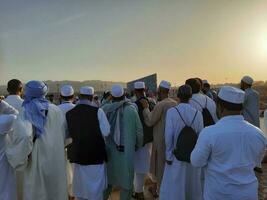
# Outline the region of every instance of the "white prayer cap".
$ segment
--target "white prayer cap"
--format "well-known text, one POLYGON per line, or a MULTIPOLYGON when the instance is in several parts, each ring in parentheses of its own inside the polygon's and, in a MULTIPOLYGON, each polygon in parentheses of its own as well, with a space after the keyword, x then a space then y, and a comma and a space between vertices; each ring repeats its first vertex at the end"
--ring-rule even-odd
POLYGON ((220 90, 218 96, 220 99, 230 103, 237 104, 243 104, 245 96, 245 92, 237 88, 229 86, 222 86, 220 90))
POLYGON ((62 97, 63 96, 64 97, 68 97, 74 95, 74 90, 72 86, 70 85, 64 85, 63 87, 62 85, 60 92, 62 97))
POLYGON ((122 86, 118 84, 114 84, 112 87, 111 91, 111 95, 114 97, 122 97, 124 94, 124 90, 122 86))
POLYGON ((206 80, 202 80, 202 84, 208 84, 208 81, 206 80))
POLYGON ((171 87, 171 83, 167 81, 163 80, 161 81, 159 86, 161 87, 169 90, 171 87))
POLYGON ((11 130, 13 125, 13 123, 17 117, 15 116, 17 115, 13 115, 11 114, 9 115, 1 115, 0 118, 0 134, 2 134, 7 132, 11 130))
POLYGON ((134 84, 134 88, 137 89, 145 89, 145 83, 141 81, 136 82, 134 84))
POLYGON ((247 84, 250 85, 252 85, 254 81, 250 76, 244 76, 241 81, 242 81, 247 84))
POLYGON ((94 88, 89 86, 84 86, 80 88, 80 94, 85 95, 94 95, 94 88))

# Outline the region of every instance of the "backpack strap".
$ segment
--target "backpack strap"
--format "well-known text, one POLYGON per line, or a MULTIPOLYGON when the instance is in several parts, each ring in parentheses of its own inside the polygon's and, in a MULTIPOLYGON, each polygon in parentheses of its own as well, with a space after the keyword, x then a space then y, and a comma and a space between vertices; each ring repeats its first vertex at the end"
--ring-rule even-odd
POLYGON ((198 110, 196 110, 195 114, 191 123, 190 127, 192 127, 193 124, 195 120, 198 113, 198 110))
POLYGON ((206 109, 207 107, 207 103, 208 97, 204 98, 206 99, 205 106, 206 109))
POLYGON ((174 106, 175 109, 178 113, 184 124, 187 126, 187 125, 185 121, 181 115, 181 114, 176 106, 175 108, 174 106))
MULTIPOLYGON (((184 119, 183 118, 177 107, 174 107, 175 109, 178 113, 183 122, 186 126, 188 126, 184 119)), ((195 113, 195 114, 191 123, 189 127, 193 127, 192 126, 196 118, 198 111, 197 109, 195 113)))

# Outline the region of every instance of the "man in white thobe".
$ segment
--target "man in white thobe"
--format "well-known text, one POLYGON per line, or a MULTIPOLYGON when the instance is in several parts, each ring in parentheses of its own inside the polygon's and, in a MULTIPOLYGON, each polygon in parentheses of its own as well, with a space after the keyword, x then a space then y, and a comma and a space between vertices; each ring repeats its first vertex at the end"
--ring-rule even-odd
POLYGON ((260 127, 259 114, 260 104, 260 100, 259 93, 255 90, 252 87, 253 83, 253 79, 252 78, 248 76, 244 76, 241 81, 241 89, 245 91, 245 99, 243 104, 243 108, 242 112, 244 117, 247 121, 255 126, 260 127))
MULTIPOLYGON (((189 102, 192 107, 193 105, 193 107, 201 112, 202 112, 204 108, 207 108, 209 112, 212 117, 213 121, 216 123, 218 120, 216 112, 216 105, 214 101, 210 98, 207 96, 202 94, 201 91, 201 85, 199 81, 197 79, 193 78, 187 80, 186 83, 187 84, 191 86, 193 95, 189 102)), ((204 125, 205 127, 205 122, 204 125)), ((204 118, 203 120, 205 120, 204 118)))
POLYGON ((22 106, 23 100, 21 97, 23 92, 23 87, 22 82, 16 79, 13 79, 9 81, 7 85, 7 90, 9 94, 5 100, 7 103, 19 111, 20 110, 22 106))
POLYGON ((25 99, 23 103, 22 108, 14 125, 14 131, 11 138, 11 143, 6 152, 8 160, 12 167, 18 170, 22 170, 25 178, 24 177, 23 200, 50 200, 54 199, 63 200, 68 200, 67 187, 66 166, 64 156, 65 124, 65 119, 60 109, 56 106, 50 103, 44 98, 48 90, 47 85, 40 81, 30 81, 25 86, 25 99))
POLYGON ((151 159, 150 167, 151 179, 153 183, 152 187, 149 188, 149 190, 155 198, 157 198, 163 175, 165 163, 165 143, 164 134, 165 128, 166 114, 168 109, 177 105, 176 101, 169 97, 169 92, 171 88, 170 82, 164 80, 160 82, 157 93, 158 93, 158 102, 155 106, 151 112, 149 109, 149 103, 145 100, 141 101, 142 105, 144 108, 143 112, 144 120, 147 126, 153 126, 153 139, 151 159))
MULTIPOLYGON (((144 198, 143 189, 144 191, 144 183, 145 175, 148 174, 150 166, 151 152, 153 137, 153 126, 147 126, 143 115, 143 111, 144 109, 141 102, 143 100, 145 100, 151 105, 151 101, 146 97, 145 92, 145 83, 140 81, 134 83, 135 93, 137 99, 135 102, 136 107, 143 127, 144 140, 143 147, 142 147, 135 152, 135 164, 134 168, 135 172, 134 181, 134 192, 133 197, 137 199, 142 198, 140 199, 144 198)), ((150 105, 149 108, 151 112, 152 109, 150 105)))
POLYGON ((207 95, 209 97, 214 101, 216 102, 217 96, 216 92, 213 90, 212 90, 210 85, 207 80, 203 80, 202 83, 203 87, 202 85, 202 90, 203 94, 207 95))
POLYGON ((17 199, 16 190, 16 185, 15 172, 14 170, 7 161, 5 153, 7 144, 7 135, 9 135, 13 125, 14 120, 16 119, 16 116, 19 112, 5 102, 1 100, 0 101, 0 174, 1 172, 0 179, 0 199, 7 200, 15 200, 17 199), (14 114, 12 115, 3 115, 5 114, 14 114))
POLYGON ((74 98, 74 90, 72 86, 70 85, 65 85, 63 86, 62 86, 60 90, 60 94, 61 104, 57 106, 62 110, 62 111, 64 115, 70 110, 75 107, 75 104, 73 104, 74 98))
POLYGON ((103 110, 92 105, 92 101, 94 93, 94 88, 87 86, 85 86, 80 89, 80 96, 78 104, 71 110, 67 112, 66 116, 69 135, 73 142, 67 147, 68 157, 71 163, 74 163, 73 184, 73 193, 77 200, 103 200, 103 193, 107 186, 107 179, 105 162, 107 161, 104 138, 108 136, 110 132, 110 125, 103 110))
MULTIPOLYGON (((72 86, 70 85, 65 85, 61 87, 60 92, 61 104, 57 106, 60 108, 64 115, 65 116, 67 112, 75 107, 75 104, 73 104, 74 98, 74 90, 72 86)), ((67 172, 68 188, 68 192, 70 199, 74 199, 73 191, 72 189, 73 171, 73 165, 69 162, 67 158, 67 154, 65 154, 66 156, 66 164, 67 172)), ((67 145, 71 142, 71 138, 70 140, 66 140, 66 145, 67 145)))
MULTIPOLYGON (((13 79, 9 81, 7 85, 7 90, 9 94, 5 100, 7 103, 19 111, 20 110, 22 106, 23 100, 21 97, 23 93, 23 85, 21 81, 16 79, 13 79)), ((22 200, 23 192, 23 172, 16 171, 16 178, 17 192, 17 196, 18 200, 22 200)))
POLYGON ((180 101, 178 105, 173 108, 170 108, 167 112, 165 130, 166 156, 166 161, 164 173, 162 183, 160 190, 160 200, 202 200, 201 168, 193 167, 190 163, 178 160, 173 152, 176 148, 176 144, 181 131, 186 126, 192 127, 196 134, 198 135, 203 128, 203 123, 202 114, 188 103, 192 95, 192 91, 191 87, 187 85, 182 85, 178 90, 178 97, 180 101))
POLYGON ((207 200, 243 199, 251 200, 258 199, 258 182, 253 169, 260 164, 265 153, 266 139, 261 130, 244 120, 244 118, 241 114, 242 106, 246 94, 242 90, 229 86, 225 86, 220 89, 218 96, 218 113, 221 118, 215 125, 206 128, 201 132, 194 150, 191 155, 191 162, 194 167, 206 167, 204 193, 204 199, 207 200))

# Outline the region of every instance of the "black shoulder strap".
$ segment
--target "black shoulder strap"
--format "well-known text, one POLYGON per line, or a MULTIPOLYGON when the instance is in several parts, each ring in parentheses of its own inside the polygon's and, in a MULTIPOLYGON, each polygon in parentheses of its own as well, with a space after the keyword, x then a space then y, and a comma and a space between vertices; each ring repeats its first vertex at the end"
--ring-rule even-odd
POLYGON ((196 100, 192 98, 191 99, 191 100, 198 104, 202 109, 204 109, 200 103, 196 100))
POLYGON ((181 115, 181 114, 178 109, 177 107, 174 107, 178 113, 184 124, 187 126, 186 122, 185 121, 181 115))
POLYGON ((191 123, 190 128, 192 126, 195 120, 198 113, 198 110, 196 110, 194 117, 191 123))
POLYGON ((207 107, 207 103, 208 97, 204 98, 206 99, 205 106, 206 109, 207 107))

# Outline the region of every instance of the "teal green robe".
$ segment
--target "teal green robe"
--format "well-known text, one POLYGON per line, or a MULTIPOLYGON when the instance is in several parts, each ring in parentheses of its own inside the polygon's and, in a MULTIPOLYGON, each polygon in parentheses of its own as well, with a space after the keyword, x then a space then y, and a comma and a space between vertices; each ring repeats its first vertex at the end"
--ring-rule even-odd
MULTIPOLYGON (((108 158, 107 167, 108 184, 121 187, 121 188, 129 190, 133 188, 134 168, 134 157, 136 148, 142 147, 143 141, 143 132, 142 125, 137 112, 136 108, 132 105, 128 105, 124 107, 123 116, 123 123, 125 132, 124 133, 124 152, 119 152, 116 147, 116 145, 113 140, 113 134, 106 138, 106 146, 108 158)), ((106 104, 102 108, 105 112, 112 107, 116 107, 121 102, 114 102, 116 103, 106 104)))

